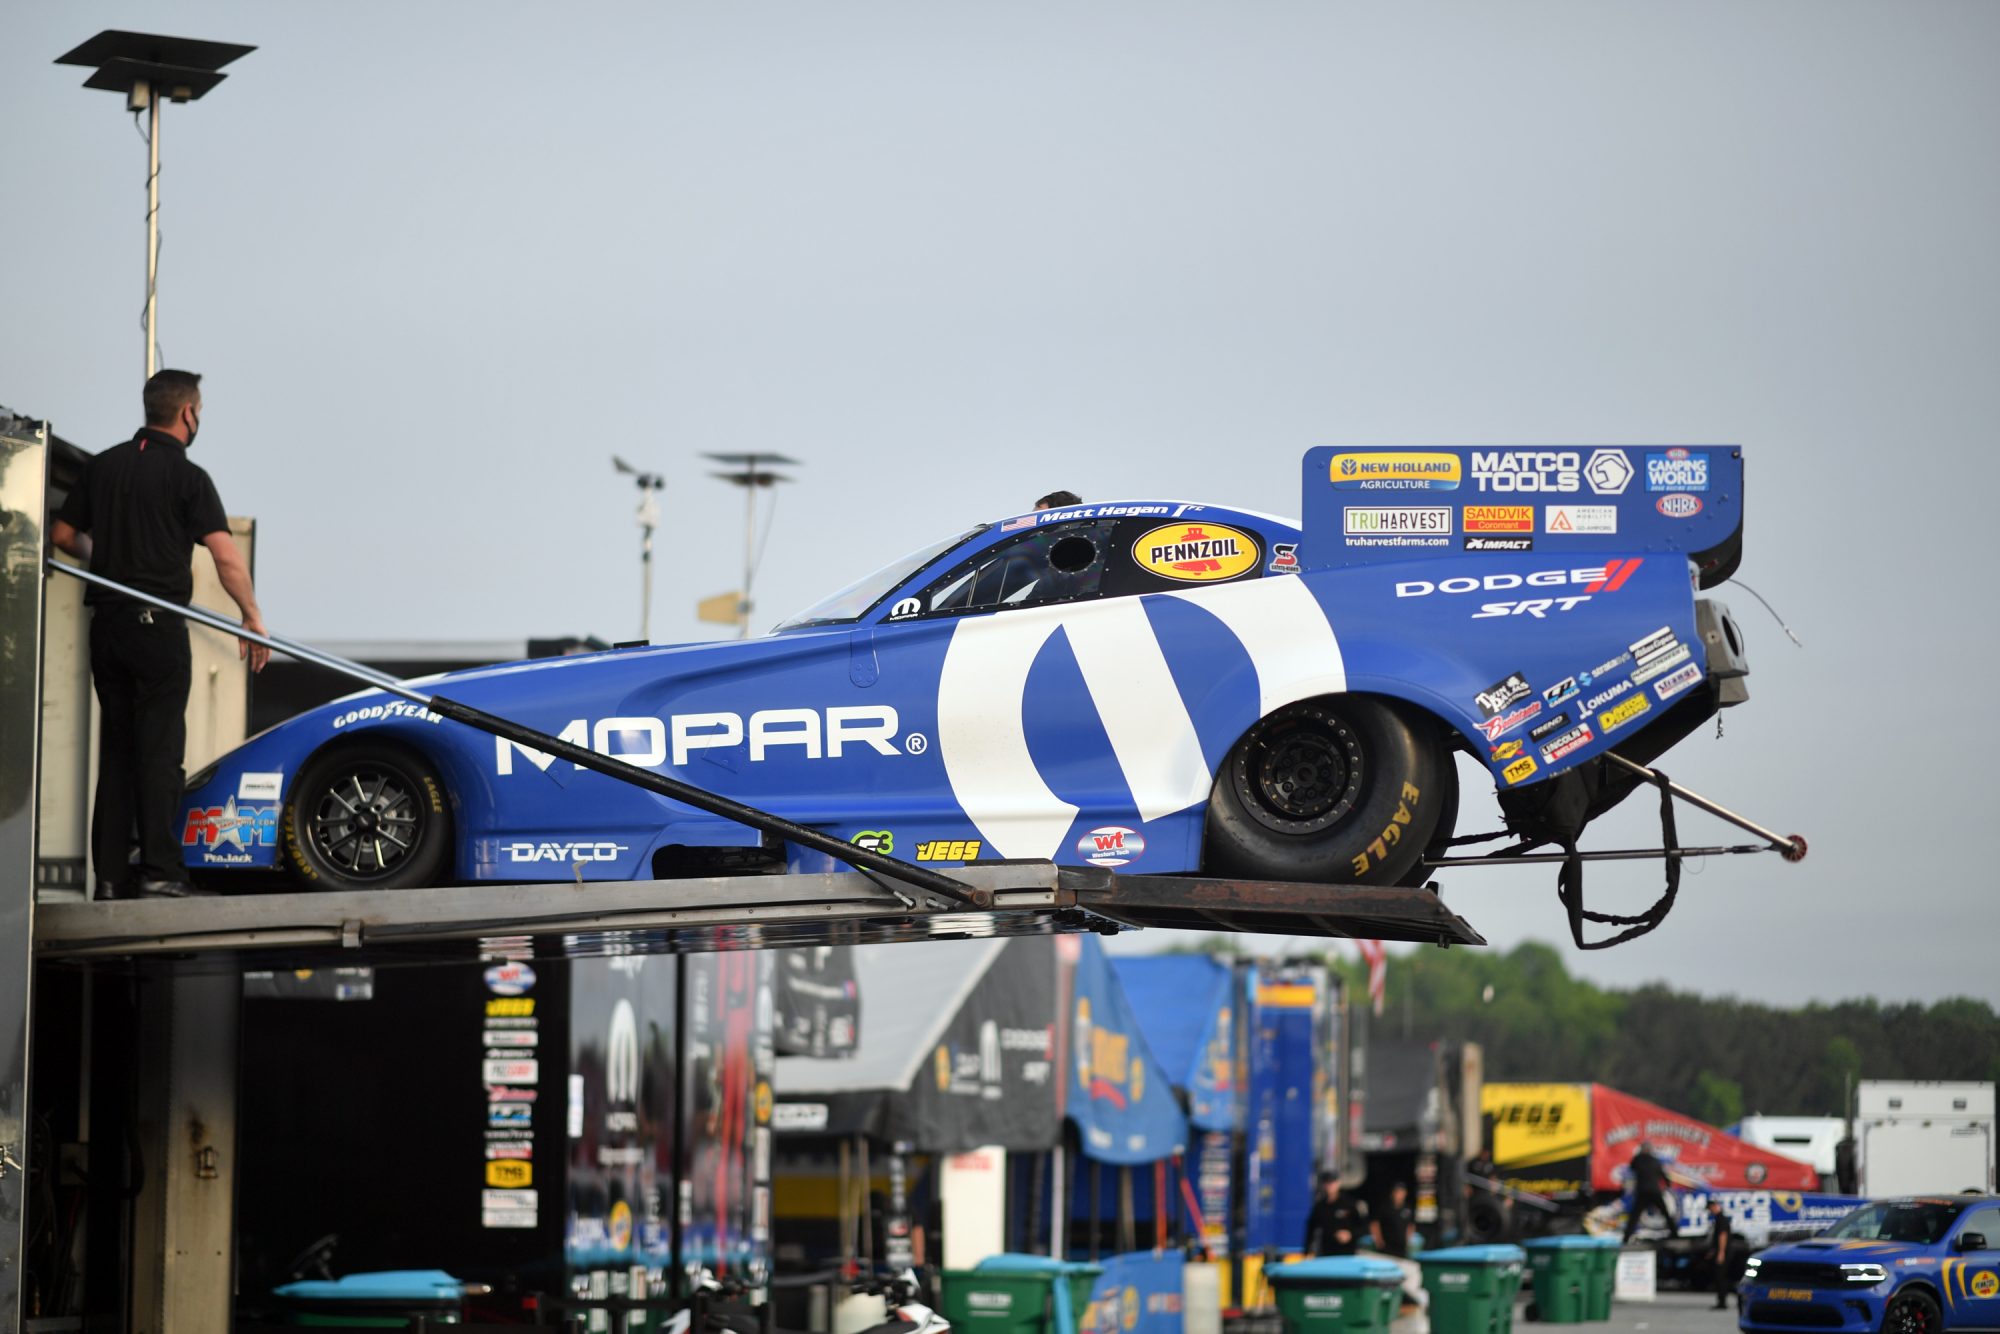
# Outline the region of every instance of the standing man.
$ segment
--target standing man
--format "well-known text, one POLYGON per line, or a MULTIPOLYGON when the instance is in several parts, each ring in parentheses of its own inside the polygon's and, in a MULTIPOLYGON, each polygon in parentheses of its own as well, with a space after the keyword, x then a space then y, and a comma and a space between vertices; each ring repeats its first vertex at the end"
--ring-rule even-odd
POLYGON ((1408 1192, 1405 1183, 1399 1179, 1390 1183, 1387 1198, 1371 1208, 1371 1230, 1376 1250, 1382 1254, 1402 1259, 1409 1259, 1411 1234, 1414 1229, 1413 1211, 1408 1203, 1408 1192))
MULTIPOLYGON (((101 714, 99 765, 91 846, 100 897, 183 897, 196 892, 188 882, 175 823, 184 786, 185 714, 191 676, 188 628, 183 618, 92 584, 84 597, 92 612, 89 659, 101 714), (135 825, 139 855, 135 866, 131 858, 135 825)), ((265 633, 247 565, 228 531, 226 515, 209 475, 186 457, 200 426, 203 403, 197 373, 164 369, 147 380, 143 393, 146 424, 132 438, 91 459, 55 517, 50 537, 57 546, 108 579, 185 607, 192 599, 191 554, 196 544, 209 548, 223 586, 240 609, 245 629, 265 633)), ((243 639, 239 652, 260 672, 270 651, 243 639)))
POLYGON ((1354 1254, 1359 1240, 1367 1231, 1367 1220, 1357 1200, 1342 1194, 1339 1173, 1329 1170, 1319 1174, 1320 1194, 1308 1216, 1303 1248, 1308 1256, 1345 1256, 1354 1254))
POLYGON ((1732 1288, 1729 1250, 1733 1227, 1731 1218, 1724 1210, 1720 1200, 1711 1194, 1708 1203, 1710 1234, 1707 1252, 1711 1263, 1715 1310, 1728 1309, 1727 1297, 1732 1288))
POLYGON ((1665 1175, 1664 1165, 1652 1151, 1650 1144, 1642 1141, 1630 1161, 1629 1170, 1633 1198, 1626 1222, 1623 1240, 1629 1243, 1642 1217, 1649 1210, 1656 1210, 1672 1233, 1676 1220, 1666 1201, 1663 1190, 1665 1175))

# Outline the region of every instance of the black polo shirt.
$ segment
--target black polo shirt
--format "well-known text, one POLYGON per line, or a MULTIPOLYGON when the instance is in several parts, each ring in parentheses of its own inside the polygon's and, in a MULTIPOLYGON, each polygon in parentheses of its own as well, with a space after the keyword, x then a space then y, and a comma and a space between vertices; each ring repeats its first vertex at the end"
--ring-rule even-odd
MULTIPOLYGON (((91 458, 55 516, 92 537, 91 571, 133 588, 185 606, 192 597, 192 549, 211 533, 228 530, 227 518, 217 491, 205 470, 188 460, 185 446, 173 436, 144 427, 132 439, 91 458)), ((85 595, 88 604, 132 601, 93 584, 85 595)))

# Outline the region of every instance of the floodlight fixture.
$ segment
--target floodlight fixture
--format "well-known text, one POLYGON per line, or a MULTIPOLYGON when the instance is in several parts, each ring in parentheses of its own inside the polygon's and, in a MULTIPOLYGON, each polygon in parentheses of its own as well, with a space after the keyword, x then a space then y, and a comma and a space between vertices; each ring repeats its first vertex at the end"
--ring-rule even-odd
POLYGON ((58 58, 55 63, 95 68, 85 87, 125 94, 128 111, 148 111, 148 173, 146 314, 144 322, 146 375, 149 379, 158 368, 156 325, 159 241, 160 111, 162 99, 183 103, 200 99, 226 78, 222 67, 257 49, 253 46, 115 30, 103 31, 58 58))
POLYGON ((736 466, 730 471, 713 472, 711 476, 744 488, 746 497, 746 522, 743 584, 740 604, 739 637, 748 637, 752 603, 751 590, 756 565, 755 520, 755 499, 758 489, 772 489, 778 484, 792 481, 792 477, 769 470, 767 466, 798 466, 800 461, 776 452, 757 451, 746 453, 706 453, 702 456, 715 462, 736 466))
POLYGON ((662 513, 657 494, 665 488, 664 474, 643 471, 614 454, 612 460, 616 474, 633 476, 640 498, 635 518, 642 531, 641 557, 642 575, 642 597, 640 639, 650 643, 650 610, 652 601, 653 575, 652 557, 653 535, 662 513))

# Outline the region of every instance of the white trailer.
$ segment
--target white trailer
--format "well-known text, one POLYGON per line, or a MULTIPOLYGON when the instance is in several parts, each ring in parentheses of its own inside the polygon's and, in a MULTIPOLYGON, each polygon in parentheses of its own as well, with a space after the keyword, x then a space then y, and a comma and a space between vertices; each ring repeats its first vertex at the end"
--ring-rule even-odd
POLYGON ((1993 1192, 1995 1185, 1995 1085, 1987 1082, 1904 1081, 1861 1081, 1856 1088, 1855 1128, 1861 1193, 1872 1198, 1917 1194, 1948 1194, 1966 1191, 1993 1192))

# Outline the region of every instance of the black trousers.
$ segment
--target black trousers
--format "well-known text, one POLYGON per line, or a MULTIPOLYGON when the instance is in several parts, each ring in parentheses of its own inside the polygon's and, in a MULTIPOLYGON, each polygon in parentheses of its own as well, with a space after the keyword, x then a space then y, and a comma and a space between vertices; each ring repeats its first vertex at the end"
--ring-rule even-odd
POLYGON ((185 714, 191 679, 191 658, 187 625, 178 616, 122 601, 94 607, 90 635, 91 671, 100 708, 100 747, 92 846, 96 879, 122 885, 131 875, 158 880, 185 880, 178 815, 184 786, 185 714), (130 865, 135 833, 139 856, 137 866, 130 865))
POLYGON ((1656 1212, 1664 1220, 1670 1231, 1674 1229, 1677 1221, 1660 1189, 1644 1190, 1635 1189, 1631 1209, 1626 1221, 1624 1240, 1629 1241, 1647 1212, 1656 1212))

